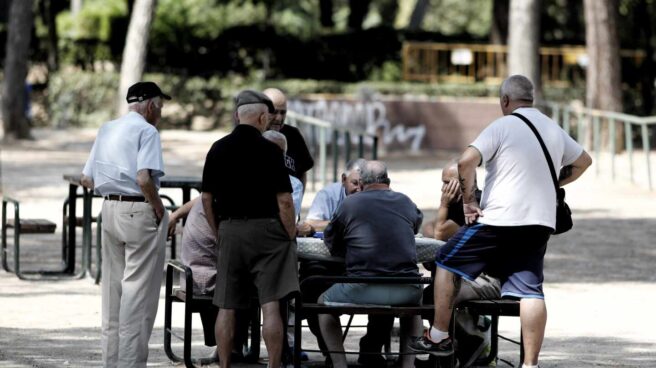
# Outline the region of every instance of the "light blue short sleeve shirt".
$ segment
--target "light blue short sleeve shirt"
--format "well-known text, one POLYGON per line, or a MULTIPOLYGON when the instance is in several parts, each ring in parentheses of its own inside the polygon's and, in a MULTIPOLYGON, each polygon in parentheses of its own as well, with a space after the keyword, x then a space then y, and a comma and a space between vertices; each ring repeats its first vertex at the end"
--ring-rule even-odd
POLYGON ((337 182, 328 185, 320 191, 317 194, 309 210, 307 218, 309 220, 330 220, 339 206, 346 197, 346 194, 343 186, 341 182, 337 182))
POLYGON ((135 112, 130 112, 119 119, 106 123, 100 128, 89 157, 83 170, 83 174, 93 179, 96 193, 102 195, 116 194, 129 195, 143 195, 136 180, 138 171, 145 169, 151 170, 151 175, 157 189, 159 189, 159 178, 164 175, 164 167, 159 133, 155 127, 147 122, 141 115, 135 112))

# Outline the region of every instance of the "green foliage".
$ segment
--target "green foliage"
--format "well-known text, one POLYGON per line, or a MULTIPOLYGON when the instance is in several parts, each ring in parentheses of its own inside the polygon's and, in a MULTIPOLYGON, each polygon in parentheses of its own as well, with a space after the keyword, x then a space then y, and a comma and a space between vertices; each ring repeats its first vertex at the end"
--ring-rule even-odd
POLYGON ((423 29, 427 31, 432 31, 441 33, 445 35, 449 35, 469 33, 473 36, 480 37, 488 35, 491 25, 491 20, 493 0, 471 0, 467 1, 455 0, 431 0, 431 6, 425 17, 423 24, 423 29))
POLYGON ((188 38, 199 38, 214 39, 223 31, 228 28, 240 25, 266 22, 266 7, 262 4, 255 4, 249 0, 240 4, 233 1, 229 2, 218 2, 214 0, 161 0, 158 5, 151 32, 151 37, 162 42, 171 42, 178 43, 183 42, 188 38))
POLYGON ((56 127, 79 126, 97 126, 113 117, 113 107, 116 101, 115 96, 118 89, 119 74, 113 73, 60 72, 51 75, 48 91, 47 108, 51 124, 56 127))
MULTIPOLYGON (((222 126, 230 126, 234 107, 232 98, 241 90, 247 88, 259 90, 269 87, 281 88, 292 98, 307 94, 346 94, 357 95, 363 87, 372 89, 381 94, 401 96, 405 95, 465 97, 498 97, 498 87, 480 83, 468 85, 458 84, 417 83, 392 81, 349 83, 322 80, 302 79, 260 81, 247 79, 239 76, 202 78, 162 74, 148 74, 143 79, 155 82, 172 95, 173 100, 166 104, 162 128, 177 128, 190 129, 193 119, 201 117, 210 122, 210 129, 222 126)), ((47 117, 45 121, 56 127, 80 126, 95 127, 116 117, 114 110, 119 77, 117 73, 106 72, 100 73, 64 71, 51 75, 46 102, 47 117)), ((582 88, 547 88, 544 92, 546 98, 552 101, 569 101, 583 98, 584 93, 582 88)), ((395 68, 393 65, 382 68, 395 68)))
POLYGON ((126 16, 127 12, 126 4, 125 0, 85 0, 82 9, 74 17, 70 11, 65 11, 59 14, 56 21, 58 34, 63 38, 76 39, 95 39, 101 41, 109 41, 112 33, 112 23, 113 19, 126 16))
POLYGON ((375 81, 390 82, 394 82, 401 81, 403 76, 402 73, 402 66, 400 61, 386 61, 379 67, 374 68, 370 74, 368 80, 375 81))

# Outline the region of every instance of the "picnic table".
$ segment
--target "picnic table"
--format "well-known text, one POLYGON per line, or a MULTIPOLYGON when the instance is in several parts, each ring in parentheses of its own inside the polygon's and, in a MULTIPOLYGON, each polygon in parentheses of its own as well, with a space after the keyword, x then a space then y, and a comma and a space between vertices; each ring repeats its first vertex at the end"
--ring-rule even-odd
MULTIPOLYGON (((311 237, 296 237, 297 245, 297 253, 299 258, 311 260, 318 260, 329 261, 344 262, 343 258, 331 255, 329 250, 324 243, 323 239, 311 237)), ((430 238, 419 236, 415 238, 415 243, 417 247, 417 262, 420 263, 433 261, 436 253, 440 246, 445 242, 430 238)))
POLYGON ((64 174, 63 179, 69 183, 69 190, 67 202, 68 204, 68 214, 67 223, 62 225, 68 227, 65 231, 68 235, 61 240, 66 244, 62 244, 66 266, 64 273, 71 274, 75 274, 76 244, 77 208, 78 188, 82 188, 83 207, 82 216, 82 258, 82 265, 81 276, 90 268, 91 246, 91 224, 92 220, 91 211, 93 192, 81 184, 81 174, 64 174))
MULTIPOLYGON (((71 275, 75 274, 76 248, 77 241, 76 236, 76 226, 78 226, 78 219, 77 215, 78 211, 77 200, 81 195, 83 199, 81 223, 82 231, 82 269, 79 276, 83 276, 88 271, 91 275, 92 257, 92 199, 99 196, 81 184, 81 174, 64 174, 63 179, 69 183, 69 191, 67 200, 68 206, 68 214, 67 223, 62 225, 67 227, 67 232, 68 236, 63 239, 63 255, 66 266, 64 272, 71 275), (78 194, 78 188, 82 188, 82 193, 78 194)), ((191 190, 194 189, 200 192, 202 181, 201 177, 185 176, 165 176, 160 179, 160 188, 178 188, 182 190, 183 205, 191 199, 191 190)), ((96 268, 100 271, 100 265, 96 268)))

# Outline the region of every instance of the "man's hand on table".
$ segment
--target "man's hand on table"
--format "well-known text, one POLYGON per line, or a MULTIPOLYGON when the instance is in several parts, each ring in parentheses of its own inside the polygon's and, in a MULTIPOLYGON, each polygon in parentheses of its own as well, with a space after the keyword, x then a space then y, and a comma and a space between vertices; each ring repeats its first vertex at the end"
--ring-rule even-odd
POLYGON ((297 235, 299 237, 306 237, 311 236, 315 233, 315 229, 310 224, 306 222, 303 222, 296 225, 297 235))

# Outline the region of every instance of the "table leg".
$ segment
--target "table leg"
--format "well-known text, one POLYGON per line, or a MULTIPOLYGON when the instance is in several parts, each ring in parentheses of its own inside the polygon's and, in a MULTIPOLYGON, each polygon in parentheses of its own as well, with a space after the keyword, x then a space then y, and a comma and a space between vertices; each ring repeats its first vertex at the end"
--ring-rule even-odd
POLYGON ((182 187, 183 195, 183 203, 180 205, 183 205, 188 202, 190 201, 190 196, 191 188, 185 187, 183 189, 182 187))
POLYGON ((69 201, 68 234, 68 244, 64 244, 65 266, 64 273, 70 274, 74 274, 75 262, 76 229, 76 211, 77 185, 71 184, 69 186, 69 201))
POLYGON ((84 205, 83 214, 83 253, 82 251, 83 260, 82 269, 91 273, 92 255, 92 231, 91 227, 92 223, 92 205, 93 193, 83 186, 83 207, 84 205))

